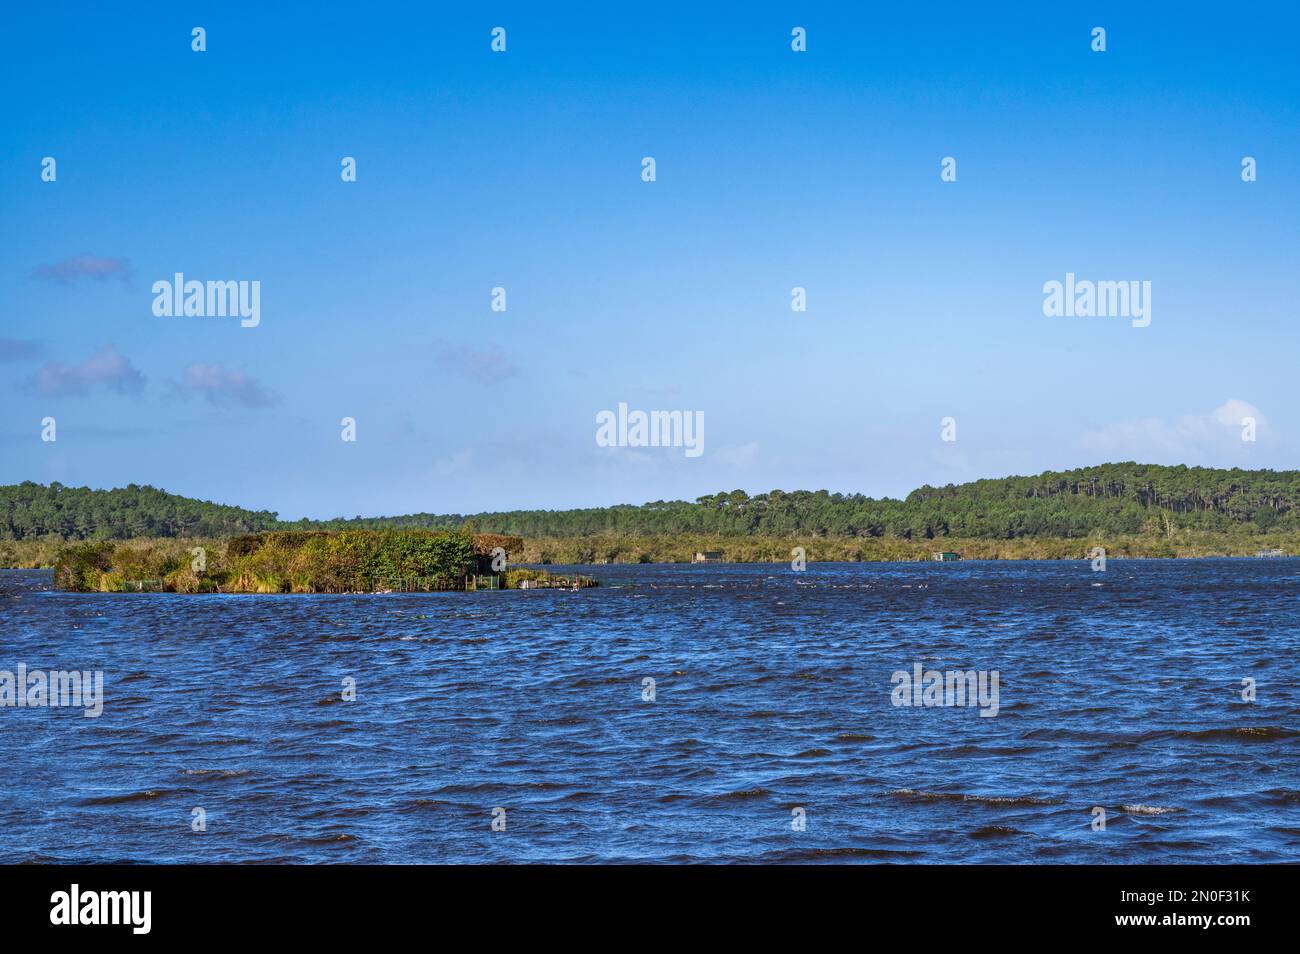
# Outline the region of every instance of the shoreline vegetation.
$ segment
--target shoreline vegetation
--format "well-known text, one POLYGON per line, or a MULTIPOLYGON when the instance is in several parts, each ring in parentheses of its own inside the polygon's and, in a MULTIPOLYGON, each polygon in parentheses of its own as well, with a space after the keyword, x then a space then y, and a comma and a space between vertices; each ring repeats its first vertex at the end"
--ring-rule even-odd
MULTIPOLYGON (((246 535, 228 540, 209 538, 146 538, 118 541, 76 541, 48 540, 0 541, 0 569, 55 569, 58 588, 90 592, 157 590, 176 592, 371 592, 465 589, 465 579, 476 569, 492 570, 480 562, 485 554, 475 553, 469 569, 455 560, 464 558, 463 545, 433 543, 429 537, 468 537, 471 550, 477 537, 433 531, 349 531, 341 533, 317 532, 317 543, 290 546, 287 534, 246 535), (203 549, 207 570, 192 569, 195 548, 203 549), (261 538, 269 541, 248 551, 248 541, 261 538), (459 555, 448 563, 447 553, 459 555)), ((963 560, 1085 560, 1100 546, 1109 559, 1253 557, 1273 550, 1284 556, 1300 555, 1300 533, 1243 537, 1187 531, 1155 536, 991 540, 944 538, 941 543, 888 538, 867 540, 806 537, 598 536, 575 538, 505 538, 509 563, 493 588, 571 585, 575 579, 537 568, 552 565, 691 563, 696 553, 718 551, 726 563, 790 564, 795 547, 803 548, 807 562, 929 562, 936 549, 958 552, 963 560)))
POLYGON ((926 561, 936 550, 958 553, 963 560, 1087 559, 1098 546, 1115 558, 1180 558, 1300 554, 1300 472, 1156 466, 1129 462, 939 487, 922 486, 902 500, 816 491, 724 492, 684 501, 566 510, 282 521, 272 511, 255 511, 191 499, 139 484, 107 491, 26 483, 0 487, 0 568, 66 568, 59 580, 84 588, 155 584, 181 592, 372 592, 394 580, 393 587, 438 589, 479 588, 478 576, 489 576, 488 587, 557 583, 541 575, 528 582, 520 565, 691 562, 696 553, 720 552, 722 562, 789 563, 801 547, 808 562, 926 561), (504 541, 510 570, 500 574, 486 566, 478 541, 493 535, 504 541), (208 570, 191 571, 189 552, 199 546, 207 554, 208 570))
POLYGON ((90 541, 65 544, 53 555, 54 583, 58 589, 75 592, 141 592, 270 594, 277 593, 375 593, 460 591, 484 589, 579 588, 596 584, 586 577, 551 574, 541 570, 504 565, 504 555, 523 546, 517 537, 423 530, 354 531, 284 531, 243 535, 226 540, 168 538, 130 541, 90 541))

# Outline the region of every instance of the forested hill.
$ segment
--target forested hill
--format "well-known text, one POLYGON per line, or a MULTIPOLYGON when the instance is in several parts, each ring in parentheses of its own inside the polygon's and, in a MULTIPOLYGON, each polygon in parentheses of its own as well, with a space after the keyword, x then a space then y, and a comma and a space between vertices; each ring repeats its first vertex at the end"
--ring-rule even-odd
POLYGON ((939 488, 923 486, 903 501, 816 491, 776 491, 752 496, 738 490, 698 498, 694 503, 677 501, 562 511, 516 511, 468 516, 421 514, 389 518, 365 518, 325 522, 328 527, 451 526, 471 520, 477 530, 529 537, 557 537, 609 533, 636 535, 691 533, 710 535, 960 537, 1003 539, 1022 537, 1081 537, 1093 532, 1137 534, 1176 528, 1243 532, 1274 529, 1300 529, 1300 471, 1242 471, 1119 463, 1037 476, 985 480, 939 488))
POLYGON ((152 487, 134 485, 108 491, 66 487, 56 482, 47 486, 29 482, 0 487, 0 541, 55 536, 67 539, 113 539, 184 536, 221 537, 278 527, 277 514, 265 511, 255 512, 174 495, 152 487))
POLYGON ((1134 534, 1182 529, 1245 532, 1300 529, 1300 471, 1243 471, 1117 463, 1035 476, 982 480, 960 485, 918 488, 903 501, 816 491, 775 491, 751 496, 738 490, 698 498, 695 502, 676 501, 561 511, 515 511, 464 516, 431 514, 281 523, 271 511, 256 512, 175 496, 146 485, 103 491, 28 483, 0 488, 0 539, 43 537, 223 536, 273 528, 457 527, 469 523, 477 530, 529 537, 562 537, 609 533, 639 536, 684 533, 731 536, 957 537, 995 539, 1030 537, 1082 537, 1091 533, 1134 534))

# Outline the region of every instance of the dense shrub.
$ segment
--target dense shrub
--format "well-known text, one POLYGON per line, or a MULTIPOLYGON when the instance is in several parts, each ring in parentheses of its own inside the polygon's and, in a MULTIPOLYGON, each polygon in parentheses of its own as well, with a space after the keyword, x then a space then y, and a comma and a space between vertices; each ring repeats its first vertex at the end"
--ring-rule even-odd
POLYGON ((99 586, 99 576, 112 568, 112 558, 115 547, 113 543, 83 543, 64 547, 56 557, 54 569, 55 585, 62 589, 78 591, 98 590, 99 586))
POLYGON ((274 532, 235 537, 226 544, 177 540, 74 544, 64 547, 57 556, 56 585, 64 589, 84 591, 113 591, 144 588, 180 592, 321 593, 366 592, 398 582, 413 588, 445 588, 461 584, 474 563, 474 541, 468 533, 422 530, 274 532), (191 551, 194 545, 205 545, 206 568, 194 570, 191 551))

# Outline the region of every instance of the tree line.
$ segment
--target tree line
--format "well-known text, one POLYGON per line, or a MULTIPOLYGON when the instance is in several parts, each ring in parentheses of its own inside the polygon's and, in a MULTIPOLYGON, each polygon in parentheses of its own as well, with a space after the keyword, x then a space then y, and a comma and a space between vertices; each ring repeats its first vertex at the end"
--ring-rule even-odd
POLYGON ((430 514, 282 522, 274 512, 245 510, 177 496, 145 485, 106 491, 29 483, 0 488, 0 538, 128 539, 133 537, 224 536, 278 529, 466 528, 476 532, 552 538, 600 535, 657 536, 691 534, 718 537, 890 537, 908 540, 958 537, 966 539, 1077 538, 1097 533, 1131 535, 1191 531, 1250 533, 1300 531, 1300 471, 1247 470, 1125 463, 916 489, 903 500, 819 491, 773 491, 753 495, 737 490, 702 496, 693 501, 659 501, 643 504, 567 510, 527 510, 468 514, 430 514))
POLYGON ((113 490, 68 487, 56 482, 46 485, 26 482, 16 485, 0 486, 0 539, 14 540, 47 538, 101 540, 152 537, 223 537, 279 528, 277 514, 267 511, 251 511, 171 494, 157 488, 133 484, 113 490))

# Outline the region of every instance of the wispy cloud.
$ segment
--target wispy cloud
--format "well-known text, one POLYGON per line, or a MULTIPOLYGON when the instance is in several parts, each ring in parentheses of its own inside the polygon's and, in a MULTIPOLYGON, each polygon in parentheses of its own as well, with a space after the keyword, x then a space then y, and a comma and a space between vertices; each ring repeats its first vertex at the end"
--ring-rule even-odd
POLYGON ((464 345, 459 346, 444 346, 439 356, 440 363, 470 379, 483 384, 496 384, 519 374, 519 368, 495 344, 480 348, 464 345))
POLYGON ((760 450, 760 442, 751 442, 741 445, 725 445, 712 454, 714 461, 741 468, 749 468, 757 461, 760 450))
POLYGON ((38 265, 33 269, 32 276, 66 286, 70 286, 83 279, 91 279, 102 283, 110 279, 116 279, 125 283, 130 281, 133 271, 130 261, 126 259, 84 254, 49 264, 38 265))
POLYGON ((214 404, 222 406, 236 406, 253 409, 267 408, 279 402, 278 396, 253 377, 241 371, 228 369, 218 364, 195 362, 186 367, 179 383, 174 385, 174 390, 185 396, 200 396, 214 404))
POLYGON ((432 473, 439 477, 446 477, 467 472, 472 468, 474 456, 471 450, 465 449, 457 451, 446 457, 438 459, 432 465, 432 473))
POLYGON ((33 389, 46 396, 73 396, 87 394, 99 387, 125 394, 139 394, 143 389, 145 377, 111 344, 100 349, 81 363, 69 366, 57 361, 48 363, 41 368, 30 382, 33 389))
POLYGON ((43 349, 41 344, 36 341, 4 337, 0 337, 0 362, 15 362, 33 359, 39 356, 43 349))
POLYGON ((1242 439, 1245 419, 1254 419, 1257 440, 1267 439, 1271 432, 1270 426, 1258 408, 1246 401, 1234 398, 1206 413, 1188 414, 1176 420, 1145 418, 1112 425, 1087 433, 1082 442, 1084 449, 1105 459, 1131 459, 1159 463, 1211 463, 1240 455, 1252 445, 1242 439))

